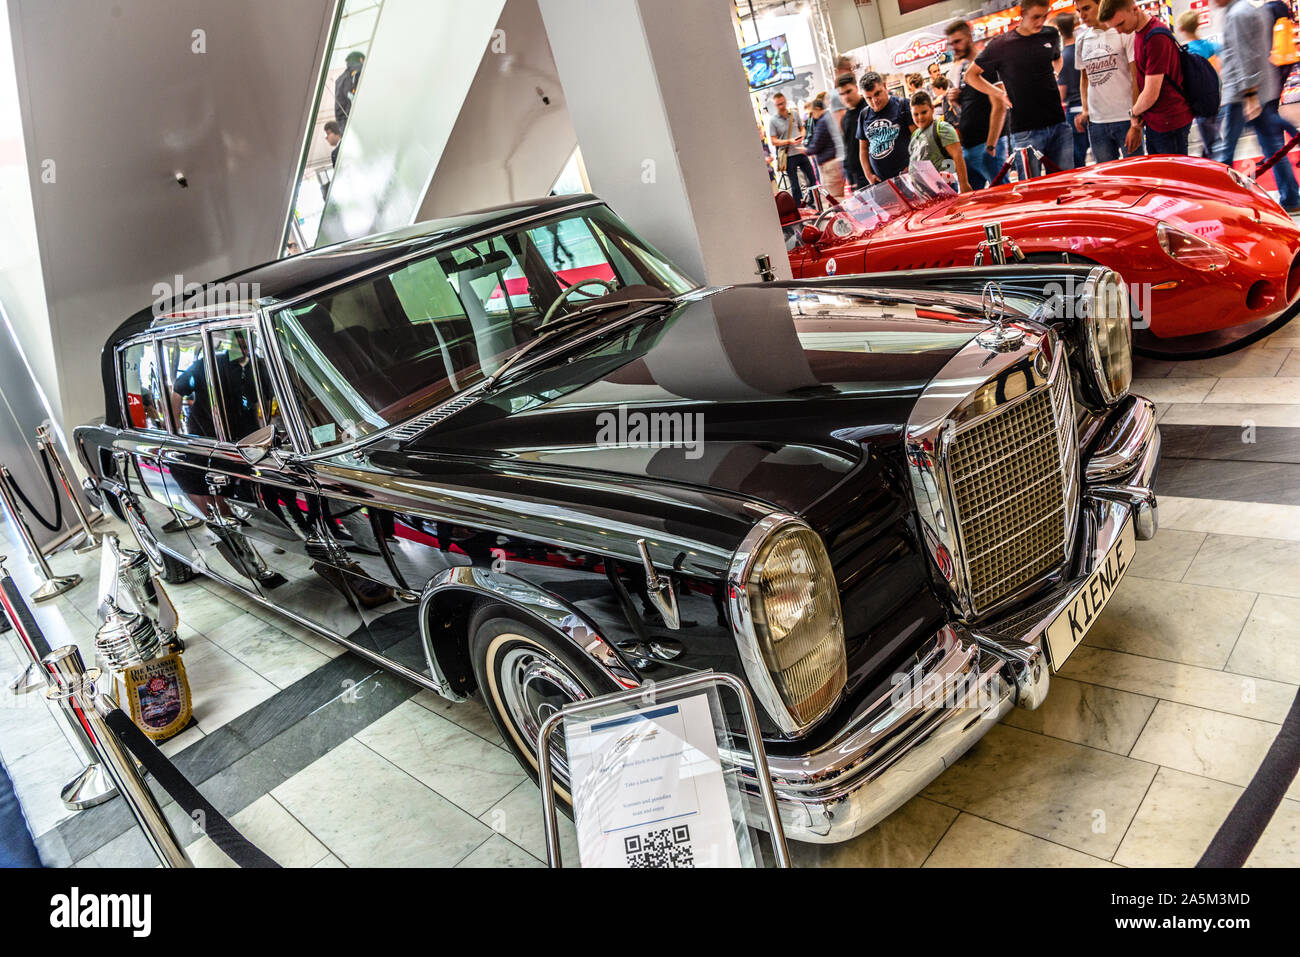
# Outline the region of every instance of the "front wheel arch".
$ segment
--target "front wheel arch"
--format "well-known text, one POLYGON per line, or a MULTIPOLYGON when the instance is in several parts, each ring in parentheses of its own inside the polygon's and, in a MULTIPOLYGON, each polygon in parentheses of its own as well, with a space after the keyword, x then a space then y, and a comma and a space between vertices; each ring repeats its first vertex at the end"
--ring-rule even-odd
POLYGON ((504 605, 536 627, 543 629, 576 654, 586 658, 618 688, 626 690, 640 685, 639 675, 594 622, 559 597, 517 576, 472 566, 456 566, 428 582, 421 596, 419 626, 429 671, 445 697, 460 701, 478 687, 469 651, 470 617, 485 602, 504 605))

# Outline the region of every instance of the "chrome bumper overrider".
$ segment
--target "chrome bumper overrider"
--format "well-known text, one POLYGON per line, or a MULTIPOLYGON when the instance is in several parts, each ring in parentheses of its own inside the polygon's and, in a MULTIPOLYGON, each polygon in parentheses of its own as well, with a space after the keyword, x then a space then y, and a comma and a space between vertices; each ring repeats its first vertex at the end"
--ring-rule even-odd
MULTIPOLYGON (((787 838, 806 842, 829 843, 847 840, 869 829, 910 799, 969 749, 1015 705, 1035 709, 1047 694, 1051 669, 1043 646, 1045 629, 1077 595, 1132 515, 1138 540, 1150 539, 1157 529, 1157 507, 1153 488, 1161 444, 1152 403, 1142 397, 1129 397, 1112 413, 1113 423, 1084 465, 1084 486, 1075 566, 1070 576, 1043 595, 1033 606, 973 628, 958 624, 946 625, 926 642, 904 673, 897 675, 875 701, 864 704, 830 741, 804 756, 768 755, 787 838)), ((742 764, 742 782, 758 821, 762 816, 752 766, 739 751, 730 757, 742 764)))

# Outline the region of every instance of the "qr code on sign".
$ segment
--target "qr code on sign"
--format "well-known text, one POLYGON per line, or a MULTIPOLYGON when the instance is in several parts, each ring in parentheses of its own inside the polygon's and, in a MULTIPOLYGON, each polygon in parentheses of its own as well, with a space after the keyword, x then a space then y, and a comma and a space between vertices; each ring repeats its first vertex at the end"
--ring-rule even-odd
POLYGON ((634 868, 694 868, 695 864, 688 825, 679 825, 624 838, 627 866, 634 868))

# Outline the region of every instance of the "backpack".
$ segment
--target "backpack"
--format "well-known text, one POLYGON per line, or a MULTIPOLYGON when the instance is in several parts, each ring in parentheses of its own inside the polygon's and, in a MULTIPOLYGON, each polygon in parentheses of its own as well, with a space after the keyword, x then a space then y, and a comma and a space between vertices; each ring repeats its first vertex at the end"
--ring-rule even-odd
POLYGON ((1169 37, 1178 50, 1183 81, 1182 86, 1165 77, 1175 90, 1186 100, 1195 116, 1204 118, 1216 116, 1220 108, 1221 89, 1219 75, 1213 66, 1207 59, 1189 51, 1185 45, 1179 43, 1170 29, 1162 24, 1152 29, 1151 35, 1163 34, 1169 37))

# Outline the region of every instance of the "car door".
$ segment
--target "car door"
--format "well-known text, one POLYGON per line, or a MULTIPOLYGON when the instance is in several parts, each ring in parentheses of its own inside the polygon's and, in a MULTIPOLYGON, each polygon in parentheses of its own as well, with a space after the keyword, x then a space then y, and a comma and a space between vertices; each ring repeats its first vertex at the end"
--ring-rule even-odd
POLYGON ((342 637, 352 636, 362 625, 354 596, 332 560, 341 549, 333 537, 327 511, 306 468, 290 462, 292 447, 281 418, 281 407, 260 333, 249 321, 211 326, 208 345, 216 368, 216 418, 224 440, 215 444, 205 466, 203 479, 211 493, 217 522, 208 524, 263 598, 291 617, 342 637), (249 462, 237 444, 265 426, 274 426, 281 441, 255 462, 249 462))
POLYGON ((160 346, 169 394, 169 405, 175 434, 160 453, 172 509, 185 517, 188 535, 184 555, 198 570, 228 584, 258 595, 255 575, 246 557, 236 520, 220 511, 216 492, 209 480, 208 464, 222 436, 219 420, 215 414, 216 398, 215 384, 207 373, 214 363, 202 328, 162 338, 160 346))
POLYGON ((164 457, 170 437, 167 380, 157 344, 153 339, 143 339, 124 346, 119 353, 119 381, 122 395, 124 428, 115 444, 123 481, 134 495, 140 511, 138 515, 127 514, 132 523, 142 522, 145 527, 135 530, 142 544, 149 549, 154 541, 187 559, 191 551, 184 513, 178 514, 173 507, 173 498, 168 486, 168 465, 164 457))

